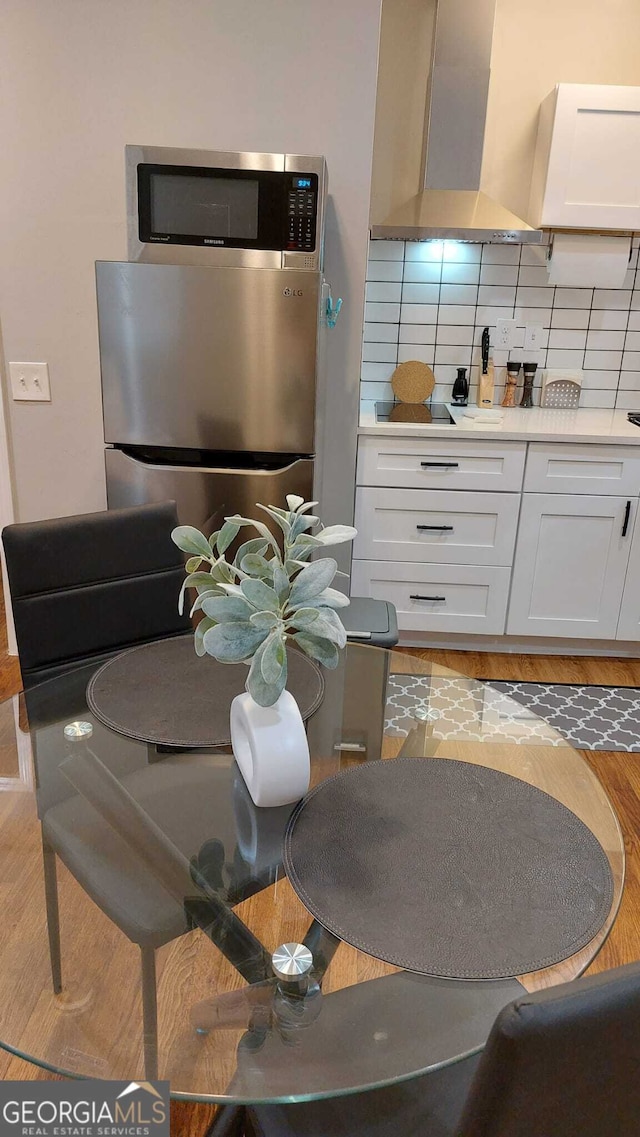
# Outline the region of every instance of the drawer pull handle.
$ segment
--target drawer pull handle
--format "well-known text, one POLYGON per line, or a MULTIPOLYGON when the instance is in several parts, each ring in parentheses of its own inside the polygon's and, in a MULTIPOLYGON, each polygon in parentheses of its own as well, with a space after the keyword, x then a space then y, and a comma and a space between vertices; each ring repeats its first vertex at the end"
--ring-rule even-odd
POLYGON ((424 468, 430 467, 435 468, 457 468, 460 464, 457 462, 450 462, 428 461, 423 461, 419 464, 424 468))
POLYGON ((416 527, 418 530, 425 531, 453 531, 453 525, 429 525, 417 524, 416 527))
POLYGON ((410 594, 410 599, 415 600, 446 602, 446 597, 442 596, 432 596, 416 594, 410 594))
POLYGON ((631 502, 629 499, 626 503, 625 511, 621 535, 623 538, 627 535, 630 517, 631 506, 631 502))

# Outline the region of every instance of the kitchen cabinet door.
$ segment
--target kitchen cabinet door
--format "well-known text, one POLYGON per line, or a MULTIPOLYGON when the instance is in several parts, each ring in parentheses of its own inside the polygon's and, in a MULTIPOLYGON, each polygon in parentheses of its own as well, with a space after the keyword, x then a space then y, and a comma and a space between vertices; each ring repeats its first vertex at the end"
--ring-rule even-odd
POLYGON ((583 228, 632 230, 640 227, 640 87, 588 84, 560 83, 541 105, 528 220, 535 225, 583 228))
POLYGON ((615 638, 637 503, 623 497, 545 494, 524 494, 520 518, 506 633, 512 635, 579 638, 615 638))
POLYGON ((620 640, 633 641, 640 641, 640 523, 636 522, 630 548, 630 553, 616 638, 620 640))

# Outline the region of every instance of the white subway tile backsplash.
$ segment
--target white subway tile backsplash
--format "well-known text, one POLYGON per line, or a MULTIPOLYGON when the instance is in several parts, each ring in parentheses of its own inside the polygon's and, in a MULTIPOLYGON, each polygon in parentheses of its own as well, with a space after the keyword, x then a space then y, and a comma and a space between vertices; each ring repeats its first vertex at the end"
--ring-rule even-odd
POLYGON ((440 282, 443 266, 441 261, 405 261, 403 279, 405 283, 431 283, 439 284, 440 282))
POLYGON ((401 313, 399 317, 401 323, 426 324, 436 323, 438 316, 438 304, 429 304, 403 303, 401 307, 401 313))
POLYGON ((387 241, 369 240, 369 261, 387 260, 398 261, 402 262, 405 257, 405 242, 388 240, 387 241))
POLYGON ((504 265, 488 263, 483 263, 481 267, 480 278, 480 283, 488 285, 516 285, 518 281, 518 265, 504 265))
POLYGON ((479 305, 475 311, 475 321, 477 325, 495 327, 498 319, 512 318, 513 314, 513 308, 484 305, 479 305))
POLYGON ((437 345, 446 345, 471 346, 474 341, 474 329, 473 325, 444 325, 440 324, 437 329, 436 338, 437 345))
POLYGON ((406 242, 405 261, 411 262, 415 261, 436 262, 441 262, 443 257, 443 242, 439 241, 434 241, 430 242, 406 242))
POLYGON ((614 390, 595 390, 583 389, 580 393, 580 397, 579 402, 580 406, 587 408, 594 408, 613 409, 615 405, 616 393, 614 390))
POLYGON ((373 362, 380 363, 391 362, 395 363, 397 359, 397 344, 393 343, 375 342, 364 342, 363 347, 363 362, 373 362))
POLYGON ((398 348, 398 364, 410 360, 416 360, 429 365, 433 364, 434 360, 435 346, 431 344, 401 343, 398 348))
POLYGON ((377 382, 361 381, 360 388, 360 396, 362 400, 390 401, 394 400, 393 390, 390 382, 377 382))
POLYGON ((521 265, 519 271, 518 286, 535 286, 537 287, 549 285, 549 274, 546 265, 537 265, 535 266, 521 265))
MULTIPOLYGON (((584 350, 577 350, 550 348, 547 352, 546 365, 547 368, 581 368, 583 364, 584 350)), ((598 366, 594 363, 593 366, 598 366)))
POLYGON ((444 262, 465 263, 480 263, 483 246, 481 244, 453 241, 443 241, 442 258, 444 262))
POLYGON ((446 384, 450 394, 451 387, 457 376, 457 366, 453 365, 439 364, 434 367, 434 373, 437 384, 446 384))
POLYGON ((554 309, 561 308, 584 308, 588 309, 592 308, 593 289, 583 288, 572 288, 556 287, 553 302, 554 309))
POLYGON ((403 273, 403 261, 369 261, 367 271, 367 282, 392 281, 402 282, 403 273))
POLYGON ((620 350, 624 347, 625 337, 625 332, 621 330, 616 331, 610 330, 589 330, 587 338, 587 348, 599 350, 620 350))
POLYGON ((584 365, 587 368, 612 370, 621 367, 622 351, 594 350, 588 350, 585 352, 584 365))
POLYGON ((480 276, 480 263, 462 263, 443 261, 442 266, 442 284, 477 284, 480 276))
POLYGON ((393 302, 400 301, 402 286, 400 282, 378 281, 373 281, 366 284, 366 300, 374 302, 393 302))
POLYGON ((398 362, 416 359, 434 367, 437 382, 434 399, 449 400, 457 366, 469 367, 472 402, 475 398, 482 330, 490 327, 496 371, 496 399, 500 399, 507 357, 535 359, 539 363, 535 386, 539 389, 543 368, 583 368, 582 406, 640 408, 640 286, 635 288, 640 239, 634 239, 633 262, 622 289, 555 288, 547 284, 546 246, 485 245, 451 241, 415 242, 371 242, 369 247, 361 385, 362 398, 392 399, 390 376, 398 362), (497 320, 514 317, 517 325, 512 351, 495 348, 497 320), (524 350, 525 325, 540 324, 544 330, 538 351, 524 350))
POLYGON ((620 390, 617 393, 615 405, 616 409, 640 411, 640 391, 620 390))
POLYGON ((546 266, 548 262, 548 248, 544 245, 523 245, 522 248, 520 262, 521 266, 546 266))
POLYGON ((551 315, 551 327, 561 329, 586 329, 589 325, 589 321, 590 313, 588 309, 554 308, 551 315))
POLYGON ((484 285, 480 284, 478 292, 478 305, 512 307, 515 303, 516 290, 515 286, 500 286, 484 285))
POLYGON ((404 323, 399 326, 399 343, 434 344, 436 340, 436 324, 408 324, 404 323))
POLYGON ((522 325, 531 324, 541 324, 545 327, 549 326, 552 310, 550 306, 542 308, 538 307, 531 308, 527 307, 516 306, 514 316, 518 324, 522 325))
POLYGON ((365 320, 372 322, 382 322, 387 323, 391 322, 398 323, 400 318, 400 303, 379 303, 367 302, 365 305, 365 320))
POLYGON ((520 245, 498 245, 486 244, 482 246, 482 263, 509 265, 518 265, 520 261, 520 245))
POLYGON ((396 343, 398 339, 398 323, 381 323, 365 322, 364 327, 364 340, 368 342, 383 342, 396 343))
POLYGON ((516 302, 518 306, 532 307, 537 306, 547 306, 551 307, 553 302, 553 288, 541 287, 528 287, 519 285, 517 289, 516 302))
POLYGON ((395 369, 396 363, 377 363, 363 362, 361 369, 361 379, 368 381, 388 381, 395 369))
POLYGON ((585 349, 587 338, 587 334, 586 330, 576 330, 554 329, 549 332, 548 348, 572 349, 585 349))
POLYGON ((471 304, 475 305, 477 301, 477 297, 478 289, 476 285, 448 284, 442 283, 440 293, 440 304, 471 304))
POLYGON ((440 285, 432 283, 405 283, 402 287, 402 300, 403 304, 409 303, 434 305, 438 303, 440 285))
POLYGON ((435 352, 435 364, 449 364, 459 366, 469 366, 471 362, 471 345, 463 346, 459 346, 437 345, 435 352))
POLYGON ((589 328, 597 330, 623 330, 627 328, 628 314, 627 310, 618 310, 592 309, 590 315, 589 328))
POLYGON ((453 305, 446 305, 440 304, 438 311, 438 323, 447 324, 474 324, 476 310, 474 305, 457 304, 453 305))
POLYGON ((616 370, 588 370, 586 369, 582 371, 582 387, 590 389, 613 390, 615 391, 618 385, 619 372, 616 370))
POLYGON ((603 309, 626 310, 628 311, 631 297, 631 292, 627 289, 595 289, 592 306, 596 309, 603 309))
POLYGON ((619 390, 627 390, 640 392, 640 371, 623 370, 620 372, 620 380, 618 386, 619 390))

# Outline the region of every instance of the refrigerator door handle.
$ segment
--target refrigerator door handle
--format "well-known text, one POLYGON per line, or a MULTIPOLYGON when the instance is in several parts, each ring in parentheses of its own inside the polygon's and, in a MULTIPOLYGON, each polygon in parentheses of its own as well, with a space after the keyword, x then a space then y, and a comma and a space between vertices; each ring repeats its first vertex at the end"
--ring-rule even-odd
POLYGON ((200 474, 270 477, 293 470, 300 461, 309 460, 309 456, 297 455, 282 465, 266 467, 186 465, 178 463, 170 463, 158 462, 123 448, 121 452, 131 461, 151 470, 166 471, 196 472, 200 474))

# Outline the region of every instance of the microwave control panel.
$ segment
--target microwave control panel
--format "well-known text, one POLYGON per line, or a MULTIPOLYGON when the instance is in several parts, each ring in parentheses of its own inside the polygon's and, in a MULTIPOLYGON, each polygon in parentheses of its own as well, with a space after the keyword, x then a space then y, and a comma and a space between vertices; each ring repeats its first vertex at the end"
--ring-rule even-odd
POLYGON ((318 178, 316 174, 296 174, 291 174, 287 191, 288 215, 288 228, 285 248, 290 251, 312 252, 315 248, 318 195, 318 178))

